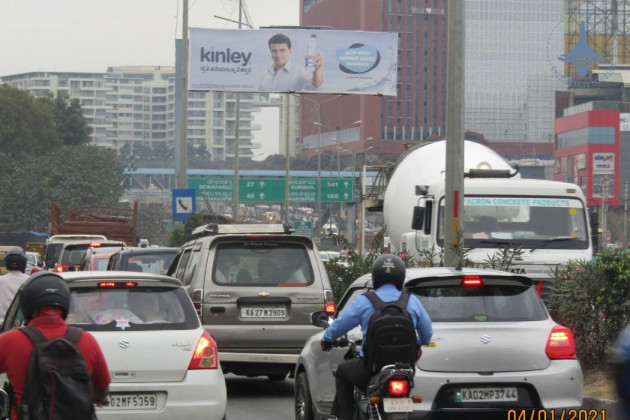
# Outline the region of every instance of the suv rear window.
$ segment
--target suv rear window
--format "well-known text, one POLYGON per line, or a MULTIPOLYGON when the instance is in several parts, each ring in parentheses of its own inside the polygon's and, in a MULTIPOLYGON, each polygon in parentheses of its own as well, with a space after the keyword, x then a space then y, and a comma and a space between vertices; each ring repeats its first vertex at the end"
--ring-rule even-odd
POLYGON ((82 287, 71 290, 71 304, 67 322, 89 331, 116 331, 129 329, 133 331, 148 330, 160 330, 193 329, 199 327, 199 320, 185 291, 180 288, 160 287, 112 288, 82 287))
POLYGON ((447 286, 413 287, 409 291, 416 294, 434 322, 496 322, 537 321, 547 319, 547 314, 539 298, 531 287, 502 285, 484 285, 480 287, 447 286))
POLYGON ((166 273, 176 253, 170 254, 161 254, 141 254, 129 256, 127 263, 126 271, 139 271, 157 274, 162 274, 166 273))
POLYGON ((263 241, 265 242, 247 242, 219 244, 215 254, 212 276, 214 283, 221 285, 250 286, 257 286, 298 287, 312 284, 314 278, 308 254, 304 245, 294 243, 263 241))

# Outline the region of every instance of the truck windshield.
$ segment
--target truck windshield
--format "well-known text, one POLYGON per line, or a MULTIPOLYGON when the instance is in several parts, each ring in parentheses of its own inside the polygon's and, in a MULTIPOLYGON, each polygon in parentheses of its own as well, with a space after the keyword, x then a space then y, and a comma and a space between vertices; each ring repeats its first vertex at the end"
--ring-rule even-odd
MULTIPOLYGON (((494 248, 501 247, 501 243, 509 244, 518 243, 525 249, 587 249, 589 244, 586 209, 579 199, 547 197, 466 196, 464 200, 464 238, 466 248, 494 248), (568 240, 553 240, 557 238, 565 238, 568 240)), ((438 243, 443 247, 444 233, 444 199, 440 203, 438 237, 438 243)))

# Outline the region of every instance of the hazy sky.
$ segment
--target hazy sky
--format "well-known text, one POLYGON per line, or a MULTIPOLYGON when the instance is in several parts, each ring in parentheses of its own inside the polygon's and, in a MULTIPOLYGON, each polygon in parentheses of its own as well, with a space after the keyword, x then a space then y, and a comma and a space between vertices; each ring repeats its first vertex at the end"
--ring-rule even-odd
MULTIPOLYGON (((134 65, 171 66, 175 64, 174 42, 182 36, 182 0, 0 0, 0 76, 39 71, 66 72, 105 72, 108 66, 134 65)), ((236 29, 239 25, 213 17, 214 15, 238 21, 238 0, 189 0, 189 27, 236 29)), ((299 0, 243 0, 255 28, 274 25, 299 25, 299 0)), ((255 132, 255 141, 263 144, 263 149, 253 152, 277 153, 277 111, 275 122, 265 115, 255 116, 257 123, 262 123, 263 132, 255 132)))

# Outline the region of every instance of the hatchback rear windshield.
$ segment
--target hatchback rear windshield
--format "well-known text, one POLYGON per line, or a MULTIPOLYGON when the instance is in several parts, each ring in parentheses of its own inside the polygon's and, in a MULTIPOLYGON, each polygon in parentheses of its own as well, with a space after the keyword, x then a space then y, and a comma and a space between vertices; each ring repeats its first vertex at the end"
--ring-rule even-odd
POLYGON ((409 290, 418 296, 422 304, 434 322, 498 322, 535 321, 547 319, 547 315, 542 303, 532 287, 500 285, 484 285, 480 287, 447 286, 443 287, 414 287, 409 290))
POLYGON ((303 244, 265 241, 266 242, 247 242, 219 244, 216 251, 213 268, 213 281, 217 284, 241 286, 257 286, 298 287, 313 284, 313 274, 308 253, 306 248, 303 244))
POLYGON ((199 321, 193 306, 185 291, 181 288, 161 287, 106 288, 77 288, 71 290, 71 304, 67 322, 90 331, 153 330, 196 329, 199 325, 199 321))
POLYGON ((172 261, 174 258, 176 251, 171 254, 162 253, 150 254, 129 255, 125 271, 136 271, 147 272, 157 274, 165 274, 168 270, 172 261))

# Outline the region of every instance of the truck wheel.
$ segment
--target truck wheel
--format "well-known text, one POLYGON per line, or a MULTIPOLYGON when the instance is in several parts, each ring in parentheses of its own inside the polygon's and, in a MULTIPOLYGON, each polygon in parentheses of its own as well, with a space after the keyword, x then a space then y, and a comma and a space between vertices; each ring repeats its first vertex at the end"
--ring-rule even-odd
POLYGON ((296 379, 295 406, 295 420, 314 420, 314 410, 310 393, 307 377, 305 372, 300 372, 296 379))

